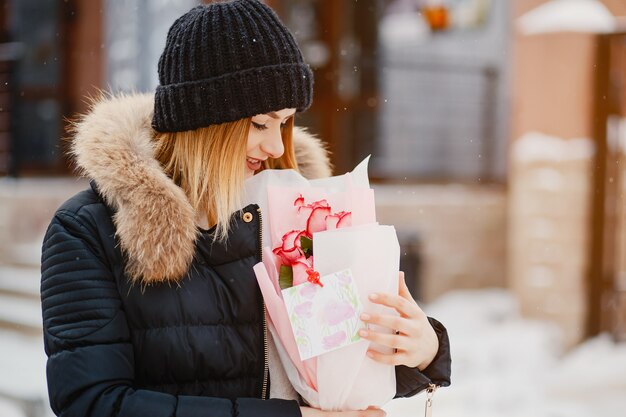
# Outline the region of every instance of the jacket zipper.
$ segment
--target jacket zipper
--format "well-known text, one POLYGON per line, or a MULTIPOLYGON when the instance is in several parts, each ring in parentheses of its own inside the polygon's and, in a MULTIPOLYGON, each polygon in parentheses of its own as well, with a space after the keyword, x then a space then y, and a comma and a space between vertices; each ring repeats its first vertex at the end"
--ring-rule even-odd
MULTIPOLYGON (((265 305, 264 300, 262 300, 263 328, 263 333, 264 341, 263 339, 264 351, 264 370, 262 390, 261 395, 261 399, 265 400, 267 395, 267 390, 269 370, 269 351, 267 331, 266 309, 265 305)), ((262 242, 262 216, 261 209, 257 207, 257 211, 259 216, 259 255, 258 257, 259 261, 262 261, 262 242)))
POLYGON ((430 382, 427 388, 427 397, 425 407, 425 417, 431 417, 432 415, 432 405, 433 401, 432 399, 434 395, 435 392, 439 386, 435 384, 431 383, 430 382))

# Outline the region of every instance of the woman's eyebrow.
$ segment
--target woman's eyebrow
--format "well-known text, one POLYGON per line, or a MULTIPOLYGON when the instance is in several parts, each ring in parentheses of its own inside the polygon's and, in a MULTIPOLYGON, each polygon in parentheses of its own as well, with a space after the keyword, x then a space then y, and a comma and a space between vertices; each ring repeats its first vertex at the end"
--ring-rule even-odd
MULTIPOLYGON (((280 119, 280 116, 275 112, 268 112, 270 113, 266 113, 266 114, 274 119, 280 119)), ((295 114, 295 110, 292 114, 284 118, 288 118, 294 115, 295 114)))

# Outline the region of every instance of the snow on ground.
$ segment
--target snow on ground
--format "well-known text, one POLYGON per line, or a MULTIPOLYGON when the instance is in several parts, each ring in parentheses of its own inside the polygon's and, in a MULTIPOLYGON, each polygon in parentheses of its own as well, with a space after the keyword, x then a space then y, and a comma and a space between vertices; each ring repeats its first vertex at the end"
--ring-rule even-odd
MULTIPOLYGON (((506 290, 453 291, 424 308, 427 313, 443 322, 449 331, 452 355, 452 385, 437 391, 433 399, 433 415, 439 417, 586 417, 590 415, 606 417, 623 417, 626 413, 626 343, 616 344, 605 334, 588 341, 570 352, 563 353, 559 329, 548 323, 523 319, 519 315, 515 299, 506 290)), ((425 395, 421 394, 409 399, 394 400, 384 408, 390 416, 405 417, 423 415, 425 395)))
POLYGON ((517 21, 518 27, 522 34, 527 35, 555 32, 576 32, 609 33, 615 31, 617 23, 614 17, 606 7, 599 0, 552 0, 533 9, 522 16, 517 21))
POLYGON ((43 341, 41 336, 34 336, 26 335, 10 330, 0 329, 0 417, 49 417, 54 416, 48 405, 45 370, 46 358, 43 348, 43 341))
POLYGON ((0 329, 0 399, 3 395, 35 401, 47 396, 45 372, 46 357, 43 348, 43 342, 42 337, 24 335, 13 331, 0 329))
POLYGON ((595 153, 595 145, 593 140, 588 138, 576 138, 566 139, 553 136, 538 132, 528 132, 514 142, 512 149, 512 155, 514 159, 528 163, 540 161, 565 161, 586 160, 591 158, 595 153))
MULTIPOLYGON (((433 416, 440 417, 586 417, 591 415, 605 417, 623 417, 626 413, 626 343, 614 344, 608 335, 601 335, 564 354, 559 333, 556 327, 548 323, 523 319, 519 315, 516 301, 508 291, 497 289, 467 290, 451 292, 424 308, 427 313, 443 322, 448 329, 451 341, 453 371, 452 386, 438 390, 434 395, 433 416)), ((0 417, 22 417, 21 411, 1 394, 32 401, 46 396, 45 359, 41 338, 25 336, 9 331, 0 331, 0 417)), ((384 407, 389 416, 399 417, 423 416, 425 397, 423 393, 412 398, 395 400, 384 407)))
POLYGON ((0 416, 5 417, 28 417, 23 410, 19 408, 16 404, 0 397, 0 416))

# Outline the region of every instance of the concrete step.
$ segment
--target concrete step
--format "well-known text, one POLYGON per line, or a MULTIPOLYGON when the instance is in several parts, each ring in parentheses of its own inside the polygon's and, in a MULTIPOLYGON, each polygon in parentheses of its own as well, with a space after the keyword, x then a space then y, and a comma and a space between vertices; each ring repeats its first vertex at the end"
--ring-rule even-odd
POLYGON ((0 416, 4 417, 3 411, 8 416, 20 416, 19 411, 26 417, 34 417, 53 416, 48 404, 45 368, 46 364, 46 357, 43 346, 43 341, 41 335, 33 336, 10 330, 0 329, 0 416))
POLYGON ((0 178, 0 264, 21 265, 37 267, 40 261, 42 240, 48 225, 57 208, 66 200, 74 194, 88 187, 88 183, 85 179, 69 178, 26 178, 22 179, 0 178))
POLYGON ((39 292, 40 278, 40 268, 8 266, 0 266, 0 417, 45 417, 53 415, 48 404, 45 382, 45 354, 43 350, 41 309, 39 292))
POLYGON ((5 417, 55 417, 50 407, 46 398, 29 398, 25 399, 3 394, 5 393, 0 392, 0 416, 5 417))
POLYGON ((42 334, 42 320, 41 305, 39 300, 13 296, 13 295, 0 294, 0 328, 12 330, 28 335, 36 336, 42 334))
POLYGON ((0 266, 0 295, 12 296, 20 298, 40 300, 40 269, 33 267, 0 266))

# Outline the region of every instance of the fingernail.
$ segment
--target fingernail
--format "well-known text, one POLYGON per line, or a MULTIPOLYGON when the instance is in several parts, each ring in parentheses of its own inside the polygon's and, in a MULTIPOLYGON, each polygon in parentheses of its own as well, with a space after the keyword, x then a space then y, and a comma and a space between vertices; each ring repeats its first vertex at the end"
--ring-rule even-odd
POLYGON ((363 337, 367 337, 368 335, 368 331, 363 329, 359 330, 359 335, 363 337))
POLYGON ((360 315, 361 320, 362 320, 366 321, 370 319, 370 315, 365 313, 364 313, 360 315))
POLYGON ((375 300, 378 299, 379 296, 377 295, 379 294, 373 293, 369 295, 369 297, 371 300, 375 300))

